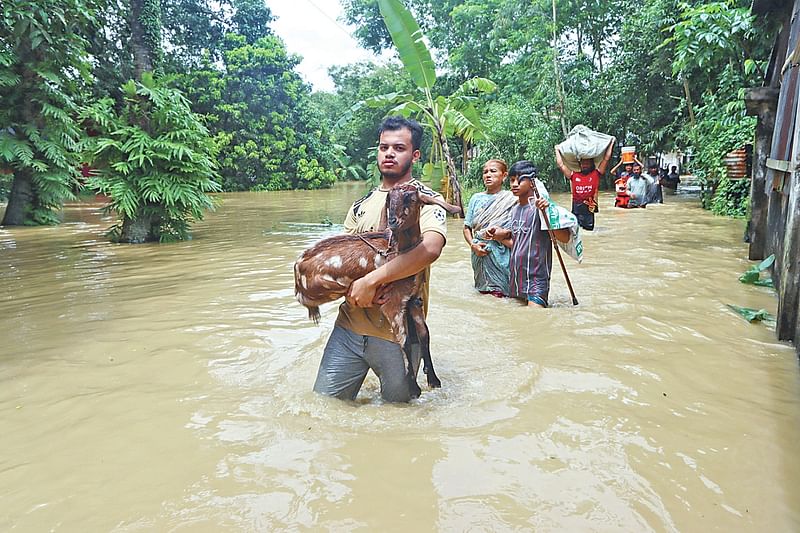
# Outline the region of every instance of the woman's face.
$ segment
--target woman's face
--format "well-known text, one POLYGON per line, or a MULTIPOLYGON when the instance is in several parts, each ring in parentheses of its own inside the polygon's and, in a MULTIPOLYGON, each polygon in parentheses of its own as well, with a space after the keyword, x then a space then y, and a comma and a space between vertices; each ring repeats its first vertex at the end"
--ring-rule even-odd
POLYGON ((496 192, 501 189, 503 180, 507 174, 502 171, 500 164, 496 162, 490 161, 485 164, 483 168, 483 180, 488 192, 496 192))

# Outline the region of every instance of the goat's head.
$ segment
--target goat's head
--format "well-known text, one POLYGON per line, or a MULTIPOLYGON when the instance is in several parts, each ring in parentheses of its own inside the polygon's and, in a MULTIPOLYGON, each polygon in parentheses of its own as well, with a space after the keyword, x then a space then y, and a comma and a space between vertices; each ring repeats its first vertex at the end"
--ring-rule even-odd
POLYGON ((419 220, 419 214, 422 204, 437 205, 454 214, 462 212, 460 207, 449 204, 440 198, 431 196, 422 192, 415 186, 411 184, 402 184, 394 187, 388 192, 386 203, 388 227, 393 231, 407 228, 419 220))

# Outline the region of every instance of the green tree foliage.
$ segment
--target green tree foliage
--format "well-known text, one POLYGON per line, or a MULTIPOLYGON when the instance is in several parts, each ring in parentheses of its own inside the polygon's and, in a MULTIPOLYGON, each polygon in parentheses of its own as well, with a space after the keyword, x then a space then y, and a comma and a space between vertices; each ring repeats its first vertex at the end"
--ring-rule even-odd
POLYGON ((491 134, 491 138, 476 144, 481 156, 471 162, 468 183, 482 188, 482 168, 486 159, 501 158, 510 163, 520 160, 529 159, 536 162, 541 176, 550 189, 562 187, 562 175, 555 165, 555 161, 552 156, 553 146, 563 140, 559 123, 546 117, 526 99, 521 97, 514 97, 507 100, 493 102, 488 105, 482 117, 487 129, 491 134))
POLYGON ((310 98, 310 90, 293 70, 299 61, 299 57, 287 54, 284 44, 277 36, 265 36, 250 44, 244 35, 227 34, 223 48, 222 69, 208 61, 201 68, 178 78, 177 82, 185 91, 195 111, 208 116, 210 128, 220 148, 219 159, 224 190, 268 190, 329 187, 335 182, 335 175, 332 170, 333 154, 324 120, 310 98))
MULTIPOLYGON (((774 33, 782 21, 754 19, 750 14, 750 0, 727 0, 711 2, 696 0, 533 0, 525 3, 512 0, 406 0, 405 5, 414 13, 444 71, 436 74, 454 86, 473 74, 490 77, 499 85, 497 95, 478 105, 489 125, 490 140, 478 142, 479 159, 501 154, 510 159, 532 158, 558 185, 561 181, 552 160, 552 145, 559 141, 560 121, 569 126, 580 123, 616 136, 624 144, 636 144, 643 155, 678 149, 695 154, 693 170, 711 180, 721 178, 718 171, 725 153, 751 140, 753 121, 744 116, 740 88, 761 85, 774 33), (564 88, 563 112, 558 92, 559 80, 564 88), (559 68, 558 75, 552 66, 554 59, 559 68)), ((363 45, 377 52, 391 46, 389 32, 383 27, 377 0, 344 0, 346 19, 357 26, 356 36, 363 45)), ((481 161, 475 161, 471 175, 476 177, 481 161)))
POLYGON ((398 71, 402 69, 401 65, 393 62, 382 65, 369 62, 361 62, 356 64, 330 68, 329 73, 336 86, 336 94, 319 94, 315 96, 325 115, 331 117, 329 125, 336 143, 345 147, 346 154, 351 160, 366 168, 375 165, 374 149, 377 143, 377 127, 385 113, 385 109, 362 108, 358 113, 345 113, 354 103, 363 101, 374 96, 394 92, 409 93, 415 89, 408 77, 398 75, 398 71))
POLYGON ((234 12, 231 18, 231 31, 244 36, 248 43, 254 43, 260 38, 272 35, 272 31, 269 25, 274 19, 269 8, 265 5, 264 0, 233 0, 232 4, 234 12))
POLYGON ((14 177, 3 225, 48 224, 58 222, 54 212, 66 198, 70 198, 78 177, 78 146, 82 132, 74 120, 75 96, 89 75, 89 63, 86 55, 87 43, 84 35, 93 23, 96 4, 90 0, 4 0, 0 8, 0 141, 0 166, 13 171, 14 177))
POLYGON ((672 35, 665 40, 665 45, 674 44, 673 72, 683 78, 687 87, 698 84, 706 89, 700 95, 700 105, 695 111, 696 123, 684 128, 682 135, 694 152, 692 167, 694 173, 707 185, 706 193, 717 191, 714 198, 704 196, 702 204, 718 214, 741 217, 746 215, 749 191, 748 182, 734 182, 727 179, 723 159, 726 153, 754 141, 756 118, 745 116, 744 87, 760 84, 765 68, 768 48, 758 34, 755 18, 749 14, 749 8, 729 1, 711 2, 695 6, 683 4, 679 19, 670 29, 672 35))
POLYGON ((160 86, 146 72, 140 82, 129 81, 122 88, 125 103, 118 112, 112 99, 106 98, 82 110, 81 116, 100 134, 91 138, 87 147, 92 164, 97 167, 89 181, 90 186, 111 197, 110 209, 118 215, 120 221, 111 229, 112 237, 122 242, 136 243, 155 240, 162 241, 187 239, 190 222, 202 219, 204 210, 212 208, 214 203, 208 193, 219 190, 215 168, 215 145, 206 128, 191 110, 185 97, 177 90, 160 86))
POLYGON ((365 105, 375 108, 385 108, 391 105, 395 106, 389 113, 416 117, 431 130, 432 144, 430 160, 424 167, 423 174, 426 179, 441 180, 446 198, 458 205, 462 205, 461 190, 454 161, 448 145, 448 138, 455 135, 470 143, 483 137, 484 128, 475 105, 477 99, 474 94, 494 92, 496 86, 492 81, 484 78, 472 78, 466 81, 450 96, 436 95, 433 90, 437 78, 433 61, 419 26, 410 12, 397 0, 379 0, 380 11, 406 72, 418 89, 419 95, 394 93, 372 97, 353 106, 355 112, 365 105))

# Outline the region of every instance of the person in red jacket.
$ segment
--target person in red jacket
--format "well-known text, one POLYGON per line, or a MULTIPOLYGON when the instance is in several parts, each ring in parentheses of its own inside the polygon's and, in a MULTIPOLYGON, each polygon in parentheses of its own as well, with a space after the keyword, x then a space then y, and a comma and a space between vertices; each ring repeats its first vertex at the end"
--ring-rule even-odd
POLYGON ((603 156, 601 163, 595 168, 594 160, 590 158, 579 159, 581 170, 573 172, 564 162, 562 154, 557 145, 555 149, 556 162, 563 174, 571 182, 572 202, 572 211, 576 216, 580 227, 589 231, 594 230, 594 215, 598 210, 598 198, 600 179, 605 172, 613 151, 614 139, 609 144, 603 156))

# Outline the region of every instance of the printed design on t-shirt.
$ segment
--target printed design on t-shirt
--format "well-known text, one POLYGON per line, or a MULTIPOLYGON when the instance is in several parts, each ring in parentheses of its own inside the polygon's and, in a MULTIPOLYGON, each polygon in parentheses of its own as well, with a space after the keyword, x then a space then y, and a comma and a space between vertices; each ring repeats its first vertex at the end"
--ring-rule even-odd
POLYGON ((364 215, 365 211, 359 211, 361 204, 369 198, 378 188, 374 188, 364 196, 358 200, 353 204, 353 215, 356 217, 360 217, 364 215))
MULTIPOLYGON (((433 197, 438 196, 438 193, 429 188, 422 183, 415 179, 412 183, 417 188, 419 192, 428 196, 433 197)), ((433 217, 439 222, 444 222, 446 219, 446 213, 444 209, 438 206, 434 206, 433 217)))
POLYGON ((432 197, 437 195, 437 193, 420 182, 415 179, 414 181, 413 179, 413 185, 417 187, 420 192, 428 196, 432 196, 432 197))
POLYGON ((510 225, 510 229, 513 235, 517 235, 520 233, 527 234, 530 228, 526 224, 525 220, 521 219, 515 219, 517 220, 512 220, 510 225))

